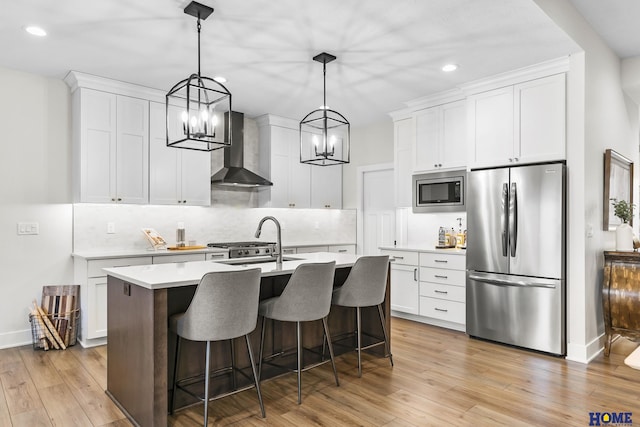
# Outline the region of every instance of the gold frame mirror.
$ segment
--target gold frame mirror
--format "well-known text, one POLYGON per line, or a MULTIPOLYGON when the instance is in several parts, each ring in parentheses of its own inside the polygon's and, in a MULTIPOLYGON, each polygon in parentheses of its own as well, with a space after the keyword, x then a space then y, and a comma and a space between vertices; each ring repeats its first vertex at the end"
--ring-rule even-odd
MULTIPOLYGON (((633 203, 633 162, 615 151, 611 149, 607 149, 604 154, 604 186, 603 209, 603 230, 608 231, 614 230, 623 222, 614 215, 614 210, 611 199, 626 200, 631 206, 633 203)), ((630 222, 632 226, 633 217, 630 222)))

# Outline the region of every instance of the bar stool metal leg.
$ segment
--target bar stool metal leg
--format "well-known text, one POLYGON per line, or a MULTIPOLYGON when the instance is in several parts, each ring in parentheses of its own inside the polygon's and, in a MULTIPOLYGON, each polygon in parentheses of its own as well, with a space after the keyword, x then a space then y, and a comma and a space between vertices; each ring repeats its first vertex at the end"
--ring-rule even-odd
POLYGON ((205 376, 205 380, 204 403, 204 427, 207 427, 208 423, 208 414, 209 394, 209 390, 210 378, 209 374, 210 366, 210 350, 211 342, 207 340, 206 349, 206 357, 205 376))
POLYGON ((301 404, 301 384, 302 362, 302 347, 301 326, 301 322, 296 322, 297 351, 297 378, 298 400, 298 404, 301 404))
POLYGON ((248 335, 245 335, 246 342, 253 374, 255 384, 260 406, 262 417, 264 418, 266 417, 259 381, 254 358, 252 349, 248 335))
POLYGON ((261 378, 262 365, 263 357, 264 344, 265 334, 265 323, 266 319, 263 315, 261 323, 261 337, 259 353, 258 370, 257 381, 260 382, 261 378))
POLYGON ((389 339, 388 332, 386 328, 386 326, 384 314, 382 306, 382 304, 379 304, 378 307, 379 316, 381 321, 385 342, 385 350, 389 357, 392 368, 394 365, 393 360, 389 344, 389 339))
POLYGON ((237 389, 237 384, 235 366, 235 347, 234 338, 230 339, 230 348, 231 364, 232 386, 234 390, 237 389))
POLYGON ((169 412, 172 416, 174 411, 175 405, 175 399, 177 387, 176 388, 177 379, 178 361, 179 361, 181 346, 181 337, 177 334, 176 353, 174 364, 173 380, 172 387, 172 398, 169 412))
POLYGON ((361 325, 361 308, 356 306, 356 311, 357 343, 357 347, 358 369, 358 377, 362 376, 361 356, 362 348, 361 325))
POLYGON ((337 371, 335 363, 334 353, 331 338, 329 331, 327 319, 325 316, 322 320, 323 324, 324 332, 326 335, 331 361, 335 379, 336 381, 336 386, 339 386, 339 383, 337 371))

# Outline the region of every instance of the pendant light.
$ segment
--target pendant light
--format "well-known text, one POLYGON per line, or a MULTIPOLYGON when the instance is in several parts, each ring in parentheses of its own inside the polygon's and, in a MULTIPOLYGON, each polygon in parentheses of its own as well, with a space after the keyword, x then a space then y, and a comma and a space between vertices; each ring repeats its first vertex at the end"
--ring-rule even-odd
POLYGON ((193 1, 185 7, 184 12, 197 18, 198 47, 198 71, 175 85, 166 95, 166 116, 167 146, 202 151, 210 151, 226 147, 231 145, 230 124, 231 114, 225 114, 231 112, 231 94, 224 85, 214 79, 202 76, 200 64, 200 44, 201 20, 205 20, 215 9, 193 1), (225 129, 229 129, 229 134, 225 136, 225 129))
POLYGON ((323 105, 305 116, 300 123, 300 163, 322 166, 338 165, 349 163, 350 149, 350 124, 346 118, 338 112, 329 108, 326 101, 326 64, 335 60, 336 56, 324 52, 315 56, 312 60, 323 63, 323 105))

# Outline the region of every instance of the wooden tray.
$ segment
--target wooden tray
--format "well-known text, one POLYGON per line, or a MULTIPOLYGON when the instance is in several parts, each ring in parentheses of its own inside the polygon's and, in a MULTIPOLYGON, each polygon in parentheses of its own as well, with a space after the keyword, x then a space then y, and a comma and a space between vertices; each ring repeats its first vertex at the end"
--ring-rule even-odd
POLYGON ((167 247, 167 250, 179 251, 184 250, 191 250, 206 249, 207 247, 208 246, 200 245, 195 245, 195 246, 173 247, 167 247))

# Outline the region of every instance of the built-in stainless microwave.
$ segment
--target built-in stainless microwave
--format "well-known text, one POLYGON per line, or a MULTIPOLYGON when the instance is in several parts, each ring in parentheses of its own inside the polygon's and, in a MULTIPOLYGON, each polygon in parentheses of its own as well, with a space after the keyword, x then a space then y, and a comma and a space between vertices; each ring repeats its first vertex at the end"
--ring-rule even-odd
POLYGON ((455 171, 437 172, 413 175, 413 212, 418 213, 465 211, 465 184, 466 170, 455 171))

